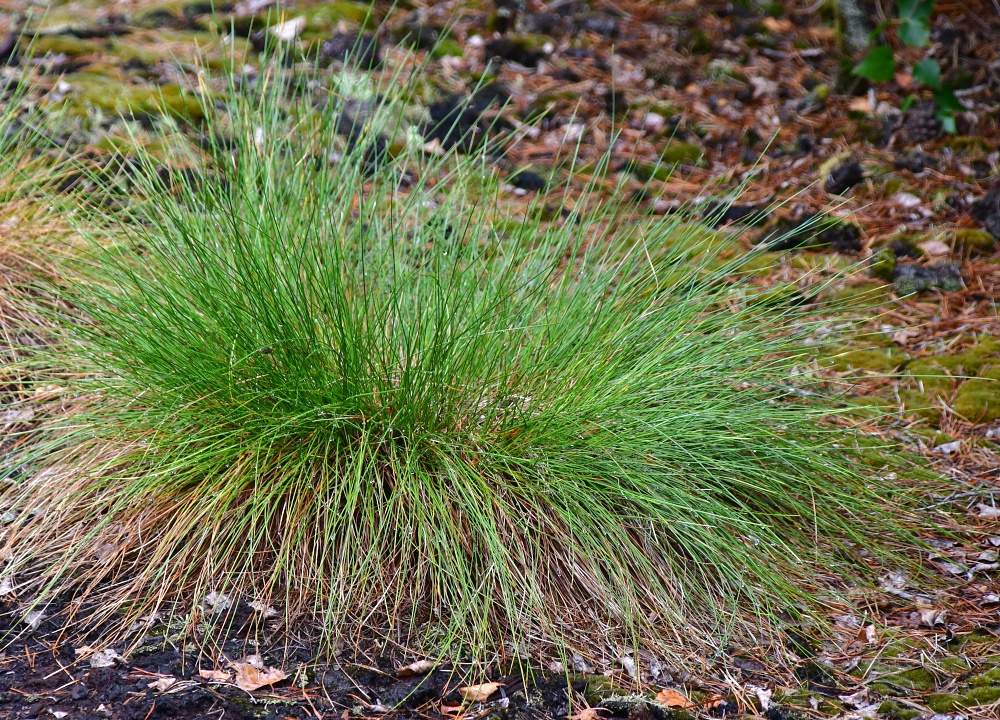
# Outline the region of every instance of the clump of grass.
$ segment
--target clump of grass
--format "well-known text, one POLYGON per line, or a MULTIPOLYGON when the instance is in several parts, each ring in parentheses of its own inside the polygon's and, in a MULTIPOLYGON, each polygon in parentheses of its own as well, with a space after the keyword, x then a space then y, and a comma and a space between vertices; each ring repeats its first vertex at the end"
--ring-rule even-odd
POLYGON ((208 596, 279 605, 288 621, 315 628, 329 649, 339 640, 375 637, 431 652, 481 659, 511 643, 559 651, 640 645, 676 651, 732 635, 757 638, 779 612, 808 608, 808 589, 832 569, 864 569, 846 557, 855 543, 872 549, 871 528, 887 520, 891 502, 851 457, 852 436, 817 421, 825 411, 788 384, 802 317, 794 310, 763 307, 752 292, 723 281, 736 267, 709 270, 699 229, 664 217, 622 220, 628 194, 592 185, 554 199, 574 209, 556 223, 539 200, 517 222, 485 157, 424 156, 417 142, 375 142, 376 131, 401 115, 401 98, 389 95, 334 148, 344 118, 335 102, 291 93, 279 75, 267 74, 252 91, 231 88, 220 108, 207 96, 205 137, 227 136, 230 143, 188 144, 192 172, 169 172, 141 150, 131 168, 127 203, 119 179, 94 176, 102 191, 81 200, 76 222, 90 249, 64 263, 71 280, 60 285, 53 359, 80 374, 65 390, 72 410, 52 417, 30 449, 6 465, 0 503, 9 520, 0 539, 18 595, 35 604, 72 596, 76 620, 89 628, 118 616, 121 634, 131 622, 180 600, 195 619, 213 616, 208 596))

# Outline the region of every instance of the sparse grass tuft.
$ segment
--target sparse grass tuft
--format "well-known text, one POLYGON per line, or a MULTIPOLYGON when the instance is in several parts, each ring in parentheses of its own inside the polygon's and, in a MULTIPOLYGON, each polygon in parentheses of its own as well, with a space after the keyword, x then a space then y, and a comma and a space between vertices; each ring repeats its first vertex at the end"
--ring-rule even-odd
POLYGON ((53 413, 29 450, 4 466, 2 550, 20 597, 37 605, 70 593, 78 622, 90 627, 119 616, 122 626, 181 600, 196 618, 217 619, 204 599, 213 593, 280 606, 287 620, 318 628, 325 644, 373 636, 444 655, 481 659, 510 645, 553 650, 710 645, 731 634, 757 638, 780 613, 807 610, 810 586, 826 584, 825 573, 875 571, 850 558, 858 545, 878 554, 871 529, 896 532, 889 495, 851 455, 856 437, 818 422, 825 408, 800 396, 789 373, 805 323, 800 312, 726 281, 738 266, 719 268, 700 250, 719 239, 677 219, 622 220, 626 191, 564 192, 570 216, 551 223, 541 200, 517 222, 486 158, 426 155, 404 136, 402 99, 390 95, 342 141, 344 114, 326 95, 293 94, 279 75, 267 74, 255 86, 207 99, 204 138, 227 137, 231 143, 186 144, 189 172, 171 171, 140 149, 127 175, 93 175, 99 191, 80 200, 76 222, 90 249, 65 262, 52 359, 82 376, 61 389, 71 412, 53 413), (392 127, 400 135, 376 143, 376 130, 392 127))

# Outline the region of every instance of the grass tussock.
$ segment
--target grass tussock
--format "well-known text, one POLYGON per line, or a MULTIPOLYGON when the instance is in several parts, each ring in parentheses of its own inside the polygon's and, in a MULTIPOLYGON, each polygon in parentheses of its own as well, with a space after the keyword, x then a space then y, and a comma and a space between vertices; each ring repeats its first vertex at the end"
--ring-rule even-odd
POLYGON ((852 548, 872 548, 872 527, 887 521, 891 503, 852 453, 853 437, 817 421, 826 410, 788 385, 803 316, 722 280, 736 268, 709 269, 701 230, 668 218, 620 219, 628 194, 595 187, 563 194, 570 216, 551 223, 541 201, 516 217, 486 158, 426 155, 400 125, 402 99, 388 96, 346 134, 341 106, 327 94, 293 94, 277 75, 266 75, 253 90, 231 88, 220 104, 207 99, 204 138, 226 137, 229 143, 186 143, 190 172, 175 172, 141 149, 120 174, 92 176, 98 191, 78 198, 76 226, 89 248, 63 261, 64 280, 47 312, 54 323, 51 362, 75 371, 59 391, 69 412, 52 412, 26 451, 4 463, 0 549, 19 598, 34 609, 61 597, 88 627, 117 618, 121 627, 181 601, 195 619, 218 619, 204 599, 212 594, 276 605, 288 621, 317 629, 328 647, 350 638, 384 638, 426 651, 479 658, 513 644, 561 650, 643 646, 676 650, 733 635, 755 638, 778 612, 802 610, 825 572, 866 572, 852 548), (385 127, 400 134, 376 141, 385 127))

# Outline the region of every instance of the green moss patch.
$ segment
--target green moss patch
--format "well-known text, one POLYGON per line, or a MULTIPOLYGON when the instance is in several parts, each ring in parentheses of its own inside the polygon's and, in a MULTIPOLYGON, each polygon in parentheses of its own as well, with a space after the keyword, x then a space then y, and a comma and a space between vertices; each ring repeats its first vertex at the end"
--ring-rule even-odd
POLYGON ((96 54, 106 50, 106 46, 101 41, 86 39, 82 39, 66 35, 54 35, 52 36, 43 36, 36 39, 33 49, 35 56, 56 55, 64 55, 68 57, 77 57, 85 55, 96 54))
POLYGON ((989 686, 987 687, 974 687, 963 693, 941 693, 930 695, 927 699, 927 705, 937 713, 946 713, 956 710, 971 709, 981 706, 990 705, 1000 700, 1000 687, 989 686))
POLYGON ((122 77, 114 74, 83 72, 63 76, 71 89, 63 101, 71 114, 83 116, 92 108, 113 115, 166 115, 197 122, 203 119, 203 109, 197 97, 175 84, 167 84, 159 87, 126 84, 122 77))
POLYGON ((934 404, 934 399, 932 394, 911 389, 902 389, 897 392, 906 417, 915 417, 935 426, 940 422, 941 412, 934 404))
POLYGON ((959 707, 963 698, 959 695, 951 693, 936 693, 927 698, 926 703, 933 711, 940 713, 947 713, 959 707))
POLYGON ((908 364, 907 369, 914 379, 920 381, 925 392, 951 392, 956 383, 956 379, 977 376, 986 366, 995 364, 1000 365, 1000 342, 988 336, 981 339, 976 346, 957 354, 914 360, 908 364))
POLYGON ((879 706, 878 711, 879 715, 887 720, 911 720, 920 715, 920 711, 906 707, 892 701, 885 701, 879 706))
POLYGON ((944 146, 959 154, 988 154, 991 150, 990 146, 982 137, 976 136, 952 136, 944 141, 944 146))
POLYGON ((884 678, 890 680, 895 684, 912 690, 929 691, 936 689, 937 685, 937 681, 934 675, 930 671, 923 667, 917 667, 884 678))
POLYGON ((884 347, 870 347, 868 348, 861 348, 837 354, 821 359, 821 364, 835 369, 840 372, 854 371, 873 372, 888 374, 906 364, 908 357, 903 353, 894 348, 884 347))
POLYGON ((996 366, 983 371, 980 377, 965 381, 959 389, 953 405, 955 412, 967 419, 974 422, 991 422, 1000 419, 1000 366, 996 366))
POLYGON ((691 142, 669 141, 661 154, 661 162, 666 165, 689 164, 697 162, 702 156, 704 151, 701 146, 696 143, 691 142))
POLYGON ((989 255, 1000 249, 1000 242, 986 231, 974 228, 956 229, 952 234, 952 243, 955 248, 971 255, 989 255))
POLYGON ((252 51, 250 43, 245 39, 233 37, 223 40, 219 35, 209 32, 158 30, 134 33, 115 40, 110 44, 110 51, 119 61, 153 66, 160 62, 192 64, 198 62, 214 70, 226 70, 250 55, 252 51))
POLYGON ((340 21, 360 25, 367 28, 377 27, 380 19, 374 16, 369 3, 342 0, 329 2, 320 2, 298 13, 306 18, 308 28, 315 29, 334 30, 340 21))
POLYGON ((887 248, 883 248, 874 255, 870 263, 869 270, 872 277, 889 282, 893 282, 897 259, 895 253, 891 250, 887 248))
POLYGON ((969 680, 969 684, 974 687, 995 686, 1000 686, 1000 666, 987 671, 979 675, 973 677, 969 680))

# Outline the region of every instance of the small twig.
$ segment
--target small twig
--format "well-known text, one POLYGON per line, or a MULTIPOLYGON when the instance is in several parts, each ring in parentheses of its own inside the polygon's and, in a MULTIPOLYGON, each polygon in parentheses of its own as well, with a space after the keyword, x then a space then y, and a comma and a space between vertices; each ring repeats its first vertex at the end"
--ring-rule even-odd
POLYGON ((305 688, 303 686, 302 690, 303 696, 309 705, 318 720, 323 720, 323 716, 314 705, 305 688))
POLYGON ((967 497, 980 496, 983 494, 983 490, 977 490, 954 494, 943 500, 935 503, 921 506, 924 510, 948 504, 956 500, 967 497))

